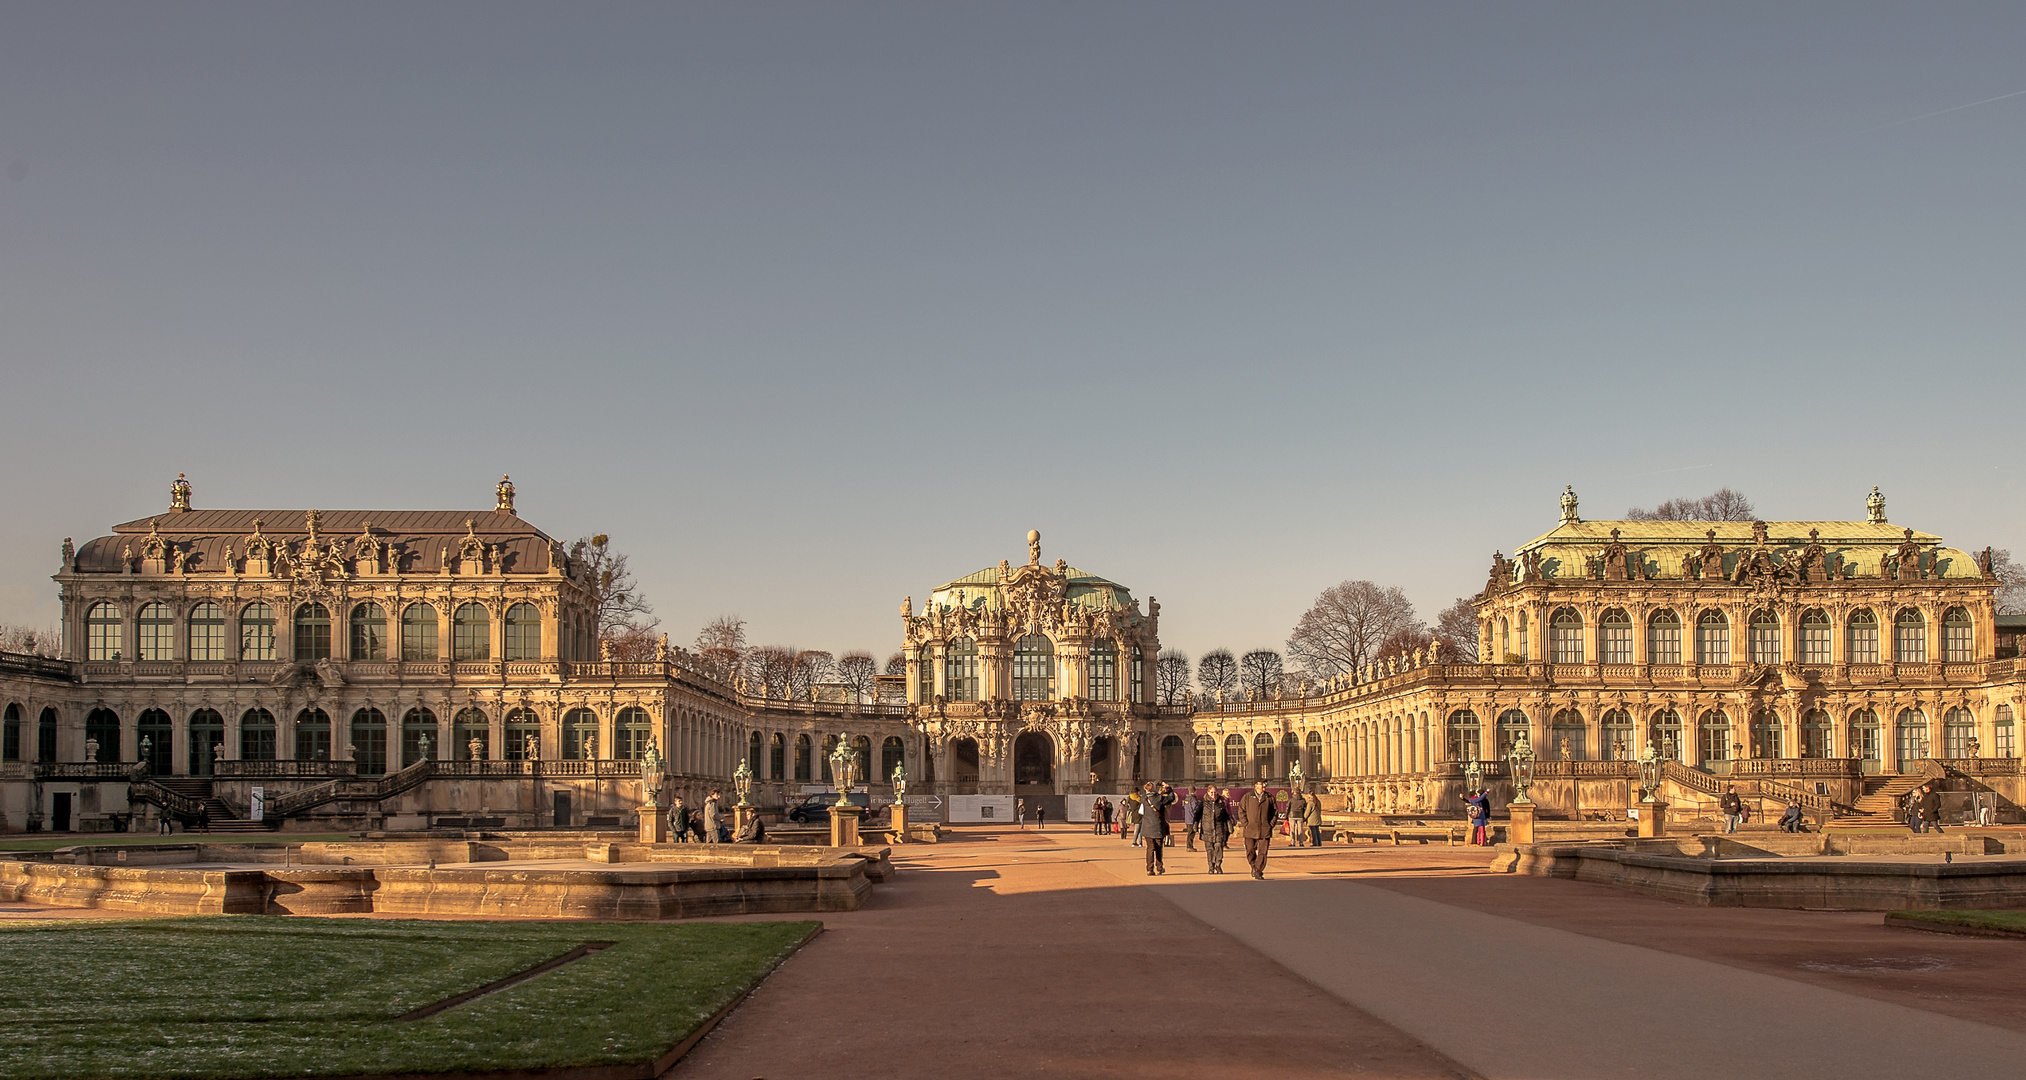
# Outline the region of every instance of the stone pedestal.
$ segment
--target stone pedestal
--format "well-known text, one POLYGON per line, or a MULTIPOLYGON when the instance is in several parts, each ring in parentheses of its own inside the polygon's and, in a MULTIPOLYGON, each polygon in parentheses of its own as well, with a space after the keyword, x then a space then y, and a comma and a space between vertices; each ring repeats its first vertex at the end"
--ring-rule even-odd
POLYGON ((854 803, 840 802, 831 808, 831 847, 856 847, 860 845, 859 828, 864 811, 854 803))
POLYGON ((1655 838, 1665 836, 1666 815, 1669 803, 1657 802, 1635 804, 1640 813, 1636 834, 1641 838, 1655 838))
POLYGON ((657 844, 669 842, 670 823, 668 811, 663 807, 654 806, 637 808, 635 812, 638 816, 638 841, 642 843, 657 844))
POLYGON ((904 844, 907 840, 908 816, 907 808, 904 803, 896 802, 890 807, 890 830, 896 842, 904 844))
POLYGON ((1507 806, 1510 816, 1507 840, 1513 844, 1530 844, 1534 842, 1534 825, 1536 806, 1531 803, 1511 803, 1507 806))

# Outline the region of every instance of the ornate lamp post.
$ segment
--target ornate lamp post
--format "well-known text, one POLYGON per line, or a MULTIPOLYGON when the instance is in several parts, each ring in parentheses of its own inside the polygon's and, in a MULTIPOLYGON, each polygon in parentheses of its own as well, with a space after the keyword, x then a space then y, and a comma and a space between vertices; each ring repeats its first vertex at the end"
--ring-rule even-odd
POLYGON ((1483 764, 1478 760, 1473 750, 1470 757, 1463 765, 1463 774, 1465 782, 1466 795, 1473 795, 1482 788, 1483 774, 1483 764))
POLYGON ((894 793, 894 800, 897 805, 904 804, 907 786, 907 777, 903 763, 897 763, 890 778, 894 793))
POLYGON ((1515 793, 1512 804, 1530 805, 1531 801, 1526 794, 1532 783, 1536 757, 1525 731, 1519 731, 1508 756, 1515 793))
POLYGON ((748 797, 753 781, 752 772, 747 761, 742 759, 738 764, 734 774, 734 784, 739 797, 736 807, 747 807, 751 805, 748 797))

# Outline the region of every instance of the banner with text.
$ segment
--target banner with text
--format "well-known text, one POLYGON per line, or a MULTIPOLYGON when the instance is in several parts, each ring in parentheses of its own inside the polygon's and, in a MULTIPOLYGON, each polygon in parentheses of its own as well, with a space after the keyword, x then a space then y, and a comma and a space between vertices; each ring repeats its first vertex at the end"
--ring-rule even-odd
POLYGON ((1015 824, 1015 797, 1011 795, 952 795, 946 797, 948 802, 948 820, 952 823, 994 823, 1015 824))

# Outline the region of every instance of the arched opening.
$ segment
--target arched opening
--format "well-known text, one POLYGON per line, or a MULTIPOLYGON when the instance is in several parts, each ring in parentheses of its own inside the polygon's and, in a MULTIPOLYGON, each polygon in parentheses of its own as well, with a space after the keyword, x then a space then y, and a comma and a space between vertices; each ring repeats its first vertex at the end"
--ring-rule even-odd
POLYGON ((1599 757, 1608 760, 1631 760, 1637 755, 1638 749, 1635 744, 1633 719, 1630 713, 1621 708, 1604 711, 1600 718, 1601 738, 1599 757))
POLYGON ((1482 759, 1481 728, 1478 718, 1473 711, 1465 709, 1453 712, 1448 719, 1444 761, 1462 762, 1482 759))
POLYGON ((951 748, 952 764, 952 782, 959 784, 975 784, 979 781, 980 771, 980 759, 979 746, 975 740, 968 738, 961 738, 954 741, 951 748))
POLYGON ((1821 665, 1831 663, 1831 646, 1832 626, 1828 615, 1823 609, 1813 608, 1803 612, 1800 619, 1800 663, 1821 665))
POLYGON ((1242 735, 1232 734, 1226 737, 1224 745, 1224 779, 1235 780, 1243 777, 1246 758, 1246 744, 1242 735))
POLYGON ((1872 611, 1861 608, 1851 612, 1847 622, 1847 662, 1855 664, 1877 664, 1880 658, 1880 633, 1878 619, 1872 611))
POLYGON ((1632 623, 1628 614, 1621 608, 1611 608, 1604 611, 1600 619, 1599 644, 1599 662, 1620 665, 1632 663, 1632 623))
POLYGON ((197 709, 191 716, 188 724, 189 738, 189 774, 195 776, 209 776, 214 774, 213 764, 217 757, 217 748, 224 745, 224 726, 222 716, 215 709, 197 709))
POLYGON ((1861 771, 1868 773, 1876 773, 1882 769, 1882 726, 1876 711, 1868 708, 1856 710, 1849 715, 1849 735, 1851 751, 1860 761, 1861 771))
POLYGON ((1951 663, 1970 663, 1974 657, 1974 633, 1969 613, 1963 607, 1952 607, 1943 614, 1943 661, 1951 663))
POLYGON ((1563 709, 1556 712, 1552 720, 1551 741, 1552 757, 1561 760, 1584 760, 1588 757, 1585 743, 1586 730, 1581 714, 1573 709, 1563 709))
POLYGON ((422 761, 441 757, 437 719, 433 711, 426 708, 416 707, 408 710, 403 717, 401 737, 401 767, 405 768, 422 761))
POLYGON ((453 616, 453 661, 481 661, 490 659, 490 637, 489 614, 483 604, 468 602, 457 606, 453 616))
POLYGON ((568 760, 590 760, 598 757, 598 718, 591 709, 579 708, 570 710, 563 716, 564 758, 568 760))
POLYGON ((22 710, 19 704, 9 704, 6 708, 4 718, 4 731, 0 731, 0 761, 16 762, 21 760, 22 750, 22 710))
POLYGON ((757 781, 766 775, 762 772, 764 739, 761 732, 754 730, 749 733, 747 741, 747 768, 753 780, 757 781))
POLYGON ((1194 745, 1195 761, 1194 779, 1213 781, 1219 779, 1217 763, 1217 742, 1213 735, 1200 734, 1195 737, 1194 745))
POLYGON ((292 627, 294 660, 298 662, 311 662, 328 658, 331 654, 331 621, 328 609, 319 603, 306 603, 296 608, 292 627))
POLYGON ((1306 741, 1305 758, 1303 764, 1304 773, 1311 778, 1319 778, 1323 776, 1323 738, 1321 732, 1313 730, 1307 733, 1306 741))
POLYGON ((386 636, 386 617, 384 609, 378 603, 362 602, 353 608, 350 616, 349 659, 356 661, 381 661, 387 659, 386 636))
POLYGON ((1649 743, 1664 760, 1684 761, 1685 748, 1682 736, 1682 723, 1679 713, 1671 709, 1662 709, 1653 714, 1649 734, 1649 743))
POLYGON ((1671 609, 1662 609, 1649 616, 1647 660, 1649 664, 1677 665, 1681 663, 1681 620, 1679 615, 1671 609))
POLYGON ((47 707, 42 710, 38 720, 37 730, 36 761, 43 763, 54 763, 57 759, 57 737, 58 719, 56 711, 53 707, 47 707))
POLYGON ((387 771, 387 725, 385 715, 376 708, 365 708, 356 711, 351 719, 350 748, 359 775, 381 775, 387 771))
MULTIPOLYGON (((137 719, 137 761, 146 761, 150 772, 159 775, 170 775, 173 771, 173 740, 172 721, 164 710, 150 709, 142 712, 137 719)), ((104 735, 98 735, 100 745, 98 761, 117 760, 117 735, 115 732, 113 748, 109 749, 104 735)))
POLYGON ((1820 709, 1811 709, 1803 716, 1800 728, 1800 755, 1805 758, 1826 758, 1832 756, 1833 750, 1831 741, 1832 725, 1829 714, 1820 709))
POLYGON ((295 723, 295 759, 301 761, 331 761, 332 734, 330 717, 322 709, 305 709, 298 714, 295 723))
POLYGON ((246 661, 272 661, 276 659, 276 621, 273 609, 267 603, 253 602, 243 608, 240 615, 240 648, 239 659, 246 661))
POLYGON ((541 757, 540 717, 532 710, 516 708, 508 712, 504 719, 504 732, 503 759, 509 761, 536 760, 541 757))
POLYGON ((783 733, 776 732, 769 735, 769 770, 767 775, 771 780, 780 781, 786 776, 786 743, 783 733))
POLYGON ((905 752, 904 744, 899 737, 889 736, 883 740, 881 748, 881 763, 879 776, 880 782, 891 783, 895 769, 904 766, 905 752))
POLYGON ((517 603, 508 608, 504 621, 504 659, 510 661, 533 661, 541 659, 541 619, 539 611, 533 604, 517 603))
POLYGON ((1750 757, 1766 759, 1783 757, 1783 735, 1781 721, 1777 714, 1770 710, 1760 710, 1752 716, 1750 735, 1750 757))
POLYGON ((137 619, 138 640, 136 658, 143 661, 170 661, 174 659, 174 619, 167 605, 158 602, 145 604, 140 610, 137 619))
POLYGON ((1178 780, 1184 775, 1185 763, 1185 750, 1183 740, 1178 735, 1168 735, 1163 738, 1160 747, 1161 777, 1178 780))
POLYGON ((945 652, 945 700, 957 702, 977 701, 979 696, 978 673, 978 655, 975 641, 968 637, 957 637, 948 642, 945 652))
MULTIPOLYGON (((613 757, 624 760, 641 760, 644 756, 653 727, 650 714, 642 707, 630 706, 620 710, 615 717, 615 744, 613 757)), ((757 742, 753 748, 753 764, 757 764, 757 742)))
POLYGON ((267 709, 255 708, 246 711, 241 717, 239 759, 247 761, 274 761, 277 755, 276 723, 273 715, 267 709))
POLYGON ((1092 641, 1089 665, 1089 696, 1093 701, 1117 701, 1117 646, 1111 639, 1099 637, 1092 641))
POLYGON ((1896 746, 1897 770, 1902 773, 1920 770, 1922 761, 1928 757, 1929 738, 1928 720, 1920 709, 1908 708, 1900 711, 1896 719, 1896 746))
POLYGON ((1777 666, 1782 662, 1781 629, 1777 615, 1769 610, 1761 609, 1752 614, 1749 625, 1748 638, 1748 653, 1750 662, 1758 665, 1777 666))
POLYGON ((1696 663, 1700 665, 1728 665, 1731 659, 1730 630, 1727 616, 1721 610, 1707 609, 1699 616, 1696 631, 1696 663))
POLYGON ((1895 661, 1899 663, 1924 663, 1927 659, 1927 639, 1924 616, 1917 608, 1907 607, 1898 612, 1895 622, 1895 661))
POLYGON ((1275 741, 1269 733, 1260 732, 1255 735, 1253 742, 1253 777, 1260 779, 1274 779, 1274 753, 1275 741))
POLYGON ((1704 712, 1699 721, 1701 760, 1706 767, 1713 762, 1729 762, 1732 758, 1732 730, 1729 716, 1722 710, 1710 710, 1704 712))
POLYGON ((807 733, 798 735, 795 741, 794 766, 794 781, 808 783, 812 776, 811 756, 812 746, 810 737, 807 733))
MULTIPOLYGON (((1500 714, 1498 723, 1499 731, 1498 751, 1497 758, 1504 759, 1518 743, 1520 735, 1529 731, 1530 723, 1527 713, 1518 709, 1509 709, 1500 714)), ((1533 747, 1534 753, 1539 754, 1543 748, 1533 747)))
POLYGON ((438 755, 453 760, 486 760, 489 756, 489 724, 486 715, 477 707, 468 707, 456 713, 453 722, 453 746, 449 755, 438 755))
POLYGON ((1955 707, 1945 712, 1943 720, 1943 757, 1950 759, 1967 759, 1973 757, 1972 744, 1975 740, 1975 722, 1972 714, 1967 708, 1955 707))
POLYGON ((438 612, 431 604, 418 602, 403 608, 401 632, 402 636, 401 659, 408 662, 435 662, 438 658, 438 612))
POLYGON ((1039 732, 1024 732, 1016 737, 1014 748, 1014 782, 1017 787, 1054 787, 1054 742, 1047 734, 1039 732))
POLYGON ((224 611, 218 604, 206 601, 194 605, 187 620, 186 658, 192 661, 209 662, 223 661, 227 658, 224 611))
POLYGON ((1101 736, 1093 739, 1090 750, 1090 764, 1091 782, 1095 788, 1114 783, 1117 766, 1114 741, 1109 737, 1101 736))
POLYGON ((1579 614, 1572 608, 1564 607, 1555 611, 1550 618, 1550 662, 1560 664, 1579 664, 1584 662, 1583 635, 1583 622, 1579 614))

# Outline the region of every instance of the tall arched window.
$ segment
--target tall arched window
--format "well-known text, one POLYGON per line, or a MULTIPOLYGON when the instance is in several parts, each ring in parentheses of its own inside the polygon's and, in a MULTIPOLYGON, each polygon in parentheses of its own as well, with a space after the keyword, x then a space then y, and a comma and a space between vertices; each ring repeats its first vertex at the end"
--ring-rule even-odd
POLYGON ((1583 633, 1583 622, 1580 615, 1572 608, 1564 607, 1553 612, 1550 621, 1550 662, 1560 664, 1579 664, 1584 662, 1583 633))
POLYGON ((1877 664, 1880 660, 1880 630, 1876 615, 1869 609, 1860 608, 1852 612, 1848 618, 1847 662, 1855 664, 1877 664))
POLYGON ((749 731, 747 746, 747 765, 753 779, 757 781, 765 776, 762 770, 763 763, 762 759, 763 743, 762 733, 757 730, 749 731))
POLYGON ((1265 732, 1255 733, 1252 750, 1253 752, 1254 778, 1274 779, 1274 751, 1275 741, 1271 735, 1265 732))
POLYGON ((1111 639, 1099 637, 1093 640, 1091 646, 1089 669, 1090 696, 1091 700, 1108 702, 1117 700, 1117 646, 1111 639))
POLYGON ((1134 644, 1131 651, 1129 682, 1130 691, 1129 696, 1132 704, 1143 704, 1146 684, 1145 679, 1144 653, 1140 645, 1134 644))
POLYGON ((5 707, 4 722, 0 722, 0 761, 17 762, 22 758, 22 709, 20 705, 10 703, 5 707))
POLYGON ((1928 721, 1921 709, 1907 708, 1901 710, 1896 719, 1896 749, 1900 772, 1912 771, 1920 761, 1929 757, 1929 740, 1928 721))
POLYGON ((565 712, 563 719, 564 751, 563 757, 568 760, 590 760, 598 757, 598 718, 591 709, 579 708, 565 712))
MULTIPOLYGON (((85 747, 87 761, 116 762, 121 760, 121 733, 119 717, 111 709, 97 708, 87 714, 85 728, 86 739, 97 743, 96 754, 91 753, 90 747, 85 747)), ((151 710, 159 716, 159 723, 163 731, 164 755, 168 753, 166 747, 169 729, 168 715, 157 710, 151 710)), ((173 758, 165 755, 158 771, 164 775, 170 771, 173 758)), ((144 723, 149 719, 145 712, 141 719, 144 723)))
POLYGON ((812 774, 811 758, 812 746, 810 736, 805 733, 797 736, 795 741, 794 764, 794 779, 799 782, 810 782, 812 774))
POLYGON ((541 758, 541 724, 538 714, 530 709, 515 708, 507 712, 504 717, 502 759, 509 761, 537 760, 541 758))
POLYGON ((1900 610, 1895 621, 1895 661, 1899 663, 1921 663, 1927 660, 1927 643, 1924 617, 1917 608, 1907 607, 1900 610))
POLYGON ((900 737, 888 736, 882 741, 880 770, 878 780, 884 783, 891 783, 894 770, 904 764, 905 752, 904 745, 900 737))
POLYGON ((356 710, 351 719, 350 746, 358 773, 362 775, 381 775, 387 771, 387 725, 385 715, 375 707, 356 710))
POLYGON ((2017 757, 2016 732, 2013 711, 2010 706, 2001 704, 1994 708, 1994 746, 1989 749, 1989 756, 2008 759, 2017 757))
POLYGON ((1969 614, 1964 607, 1952 607, 1945 612, 1943 619, 1943 661, 1951 663, 1966 663, 1974 660, 1974 632, 1969 614))
POLYGON ((224 725, 222 715, 215 710, 204 708, 193 712, 188 723, 189 743, 189 774, 197 776, 208 776, 214 773, 213 762, 218 759, 217 748, 224 746, 224 725))
POLYGON ((191 661, 216 662, 228 660, 224 612, 218 604, 204 600, 192 606, 187 622, 187 659, 191 661))
POLYGON ((504 659, 510 661, 532 661, 541 659, 541 620, 539 610, 531 603, 517 603, 507 609, 504 625, 504 659))
POLYGON ((1726 615, 1719 609, 1707 609, 1699 616, 1696 629, 1696 663, 1700 665, 1725 665, 1731 662, 1730 629, 1726 615))
MULTIPOLYGON (((1500 714, 1498 725, 1497 757, 1503 759, 1516 746, 1521 735, 1530 731, 1530 722, 1526 713, 1518 709, 1508 709, 1500 714)), ((1544 749, 1535 746, 1534 751, 1538 754, 1544 749)))
POLYGON ((123 659, 123 624, 119 609, 114 604, 101 602, 93 605, 89 608, 86 621, 87 637, 87 659, 95 661, 110 661, 123 659))
POLYGON ((54 763, 57 759, 57 738, 58 718, 55 708, 45 707, 38 718, 37 733, 36 761, 42 763, 54 763))
POLYGON ((1803 611, 1800 622, 1800 662, 1804 664, 1821 665, 1831 663, 1832 625, 1828 615, 1823 609, 1813 608, 1803 611))
POLYGON ((1703 713, 1699 722, 1701 755, 1704 762, 1732 760, 1733 732, 1728 714, 1721 710, 1710 710, 1703 713))
POLYGON ((1649 616, 1648 633, 1648 662, 1652 664, 1681 664, 1681 619, 1673 610, 1661 609, 1649 616))
POLYGON ((1970 747, 1976 735, 1975 723, 1972 713, 1966 708, 1958 706, 1946 711, 1943 720, 1943 758, 1963 759, 1981 755, 1973 755, 1970 747))
POLYGON ((1519 662, 1519 658, 1512 653, 1508 619, 1502 616, 1497 621, 1498 647, 1498 654, 1497 663, 1512 663, 1519 662))
POLYGON ((1749 626, 1748 649, 1749 662, 1758 665, 1778 666, 1781 662, 1781 629, 1777 615, 1770 610, 1760 609, 1752 614, 1749 626))
POLYGON ((865 784, 876 782, 878 778, 871 776, 872 750, 869 737, 862 735, 851 738, 851 747, 856 764, 855 784, 865 784))
POLYGON ((1679 713, 1671 709, 1661 709, 1652 715, 1649 731, 1649 743, 1664 760, 1684 761, 1687 748, 1682 735, 1682 723, 1679 713))
MULTIPOLYGON (((147 763, 150 773, 163 776, 172 774, 174 761, 173 723, 168 713, 159 709, 146 709, 138 716, 136 728, 136 760, 147 763)), ((100 737, 101 750, 98 760, 118 760, 116 753, 109 753, 103 737, 100 737)))
POLYGON ((1565 709, 1557 710, 1554 716, 1550 733, 1550 757, 1565 760, 1584 760, 1588 757, 1585 742, 1586 732, 1581 714, 1576 709, 1565 709))
POLYGON ((484 605, 474 602, 466 602, 455 609, 453 623, 453 661, 481 661, 490 659, 489 615, 484 605))
POLYGON ((968 637, 955 637, 946 644, 944 682, 947 700, 955 702, 977 701, 979 697, 978 656, 975 641, 968 637))
POLYGON ((1518 650, 1523 662, 1531 661, 1531 655, 1529 647, 1529 624, 1531 620, 1531 615, 1524 612, 1518 622, 1517 632, 1518 650))
POLYGON ((1022 701, 1048 701, 1054 698, 1053 646, 1049 639, 1042 634, 1031 633, 1020 638, 1016 644, 1013 660, 1013 679, 1014 699, 1022 701))
POLYGON ((786 778, 786 743, 783 733, 775 732, 768 737, 768 760, 769 770, 766 774, 768 778, 778 781, 786 778))
POLYGON ((1218 777, 1217 762, 1217 743, 1215 737, 1207 734, 1200 734, 1194 738, 1195 778, 1213 780, 1218 777))
POLYGON ((387 659, 385 610, 378 603, 364 602, 354 606, 350 615, 349 658, 356 661, 381 661, 387 659))
POLYGON ((265 602, 253 602, 243 606, 240 616, 240 650, 239 659, 243 661, 276 661, 276 620, 273 609, 265 602))
POLYGON ((1322 776, 1322 762, 1323 744, 1321 732, 1313 730, 1307 733, 1305 749, 1304 773, 1313 779, 1322 776))
POLYGON ((1780 718, 1772 710, 1760 710, 1753 715, 1750 734, 1750 752, 1752 757, 1766 759, 1783 757, 1783 733, 1780 718))
POLYGON ((616 757, 627 760, 639 760, 644 757, 653 729, 652 718, 645 709, 634 706, 621 709, 615 718, 616 757))
POLYGON ((489 756, 489 722, 484 712, 475 707, 468 707, 455 714, 453 721, 452 747, 448 748, 450 753, 437 755, 452 760, 487 760, 489 756))
POLYGON ((294 657, 297 662, 315 661, 328 658, 331 654, 331 619, 328 611, 322 604, 313 602, 300 605, 295 612, 293 622, 294 657))
POLYGON ((1225 739, 1224 750, 1225 763, 1224 774, 1226 779, 1236 779, 1243 776, 1246 757, 1246 744, 1242 735, 1232 734, 1225 739))
POLYGON ((1833 723, 1829 714, 1821 709, 1811 709, 1803 715, 1800 727, 1800 755, 1805 758, 1827 758, 1833 755, 1833 723))
POLYGON ((1849 740, 1853 755, 1864 761, 1883 762, 1882 726, 1876 711, 1869 709, 1859 709, 1852 712, 1849 719, 1849 740))
POLYGON ((277 755, 276 728, 275 718, 268 710, 261 708, 252 708, 243 713, 240 725, 240 738, 239 759, 249 761, 274 761, 277 755))
POLYGON ((157 602, 142 605, 137 618, 137 659, 145 661, 168 661, 173 659, 174 643, 174 619, 167 605, 157 602))
POLYGON ((438 658, 438 629, 439 613, 431 604, 418 602, 406 606, 402 613, 402 660, 409 662, 435 662, 438 658))
POLYGON ((1600 715, 1601 740, 1599 751, 1599 758, 1614 760, 1632 760, 1640 751, 1635 745, 1634 726, 1631 714, 1624 709, 1610 709, 1600 715))
POLYGON ((1600 617, 1599 662, 1607 664, 1631 664, 1633 659, 1632 638, 1632 623, 1628 614, 1621 608, 1612 608, 1604 611, 1600 617))
POLYGON ((421 761, 442 758, 438 720, 431 709, 420 707, 408 709, 403 718, 401 736, 401 767, 406 768, 421 761))
POLYGON ((332 761, 332 725, 328 714, 320 709, 305 709, 298 714, 295 721, 295 759, 301 761, 332 761))
POLYGON ((1481 726, 1477 716, 1472 710, 1462 709, 1451 713, 1447 723, 1446 761, 1462 762, 1482 759, 1481 726))
POLYGON ((935 669, 934 654, 932 646, 925 644, 919 647, 916 658, 917 684, 917 695, 920 702, 925 703, 931 702, 935 694, 935 669))

